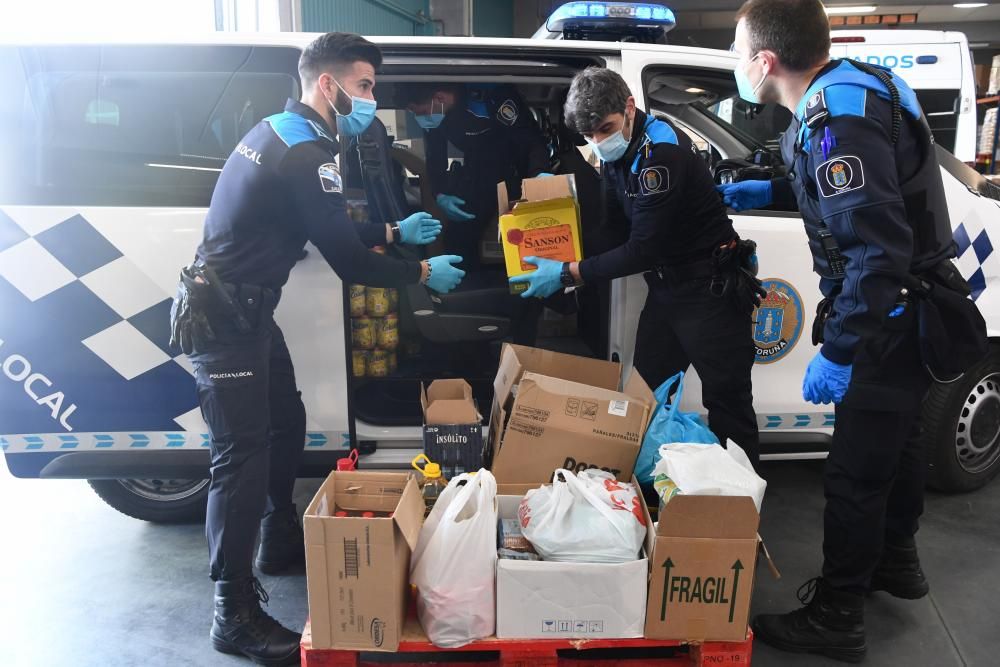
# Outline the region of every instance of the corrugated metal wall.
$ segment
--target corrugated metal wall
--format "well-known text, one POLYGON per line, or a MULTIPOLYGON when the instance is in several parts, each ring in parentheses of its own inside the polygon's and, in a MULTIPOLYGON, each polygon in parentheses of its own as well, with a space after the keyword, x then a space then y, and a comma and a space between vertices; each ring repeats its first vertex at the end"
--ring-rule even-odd
POLYGON ((514 22, 514 11, 513 0, 474 0, 473 7, 473 32, 474 36, 508 37, 513 36, 514 22))
POLYGON ((415 17, 419 11, 425 18, 430 16, 430 0, 302 0, 302 20, 303 30, 307 32, 322 32, 335 31, 352 32, 364 35, 433 35, 433 23, 420 23, 415 17))

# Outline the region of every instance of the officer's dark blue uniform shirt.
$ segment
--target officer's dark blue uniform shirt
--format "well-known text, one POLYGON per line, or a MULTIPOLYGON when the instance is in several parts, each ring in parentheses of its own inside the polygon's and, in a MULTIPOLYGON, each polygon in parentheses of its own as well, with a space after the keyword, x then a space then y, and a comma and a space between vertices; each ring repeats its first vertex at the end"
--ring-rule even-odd
POLYGON ((467 87, 458 103, 445 117, 440 126, 426 132, 426 151, 428 171, 434 193, 458 195, 468 199, 483 199, 496 209, 496 183, 506 181, 513 196, 520 195, 520 179, 532 177, 549 169, 548 145, 532 115, 515 89, 506 85, 478 85, 467 87), (455 192, 447 180, 447 145, 449 141, 463 152, 464 183, 455 192))
POLYGON ((584 282, 603 281, 638 273, 662 266, 672 267, 709 259, 713 250, 735 238, 735 234, 706 163, 694 150, 689 138, 666 122, 637 110, 634 118, 635 128, 624 156, 613 163, 604 163, 602 171, 609 219, 619 218, 629 229, 628 239, 619 247, 582 260, 579 269, 584 282))
POLYGON ((204 228, 204 238, 196 253, 227 282, 252 284, 279 290, 285 283, 307 240, 312 242, 343 281, 374 286, 399 286, 418 281, 421 273, 419 262, 403 262, 369 251, 367 246, 385 242, 385 225, 356 225, 347 214, 340 169, 336 161, 338 147, 335 137, 321 116, 305 104, 289 99, 283 112, 261 120, 240 142, 226 162, 213 193, 204 228))
POLYGON ((802 99, 782 140, 782 154, 792 173, 789 178, 773 179, 775 204, 787 203, 794 194, 803 217, 823 295, 834 299, 833 314, 826 323, 822 352, 829 360, 843 364, 851 363, 860 341, 878 331, 899 296, 904 276, 917 265, 933 263, 948 256, 951 248, 951 232, 933 148, 915 127, 922 115, 914 93, 899 77, 892 78, 899 90, 904 116, 896 146, 891 142, 892 108, 886 87, 874 76, 861 71, 845 60, 834 60, 818 74, 802 99), (822 234, 832 235, 845 262, 840 272, 829 263, 821 242, 822 234), (928 182, 921 184, 908 212, 902 186, 917 177, 928 182), (914 234, 923 227, 918 240, 914 234))

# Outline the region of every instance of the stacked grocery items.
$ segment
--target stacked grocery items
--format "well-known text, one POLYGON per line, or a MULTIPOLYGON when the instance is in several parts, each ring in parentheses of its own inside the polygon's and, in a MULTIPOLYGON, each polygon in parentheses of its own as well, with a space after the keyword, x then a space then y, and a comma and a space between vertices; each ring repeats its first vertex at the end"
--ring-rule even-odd
POLYGON ((352 341, 352 367, 354 377, 386 377, 396 372, 398 365, 397 350, 399 346, 399 293, 397 289, 369 287, 353 284, 349 289, 352 341))

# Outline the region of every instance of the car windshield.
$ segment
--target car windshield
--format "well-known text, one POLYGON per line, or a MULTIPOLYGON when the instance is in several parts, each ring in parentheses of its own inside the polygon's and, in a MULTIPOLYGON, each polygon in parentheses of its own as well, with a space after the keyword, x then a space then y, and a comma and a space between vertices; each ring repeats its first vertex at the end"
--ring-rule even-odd
POLYGON ((776 155, 780 154, 779 145, 781 136, 791 121, 791 113, 777 105, 754 106, 734 94, 711 105, 695 104, 695 106, 711 116, 720 124, 727 128, 730 132, 755 149, 766 148, 776 155))

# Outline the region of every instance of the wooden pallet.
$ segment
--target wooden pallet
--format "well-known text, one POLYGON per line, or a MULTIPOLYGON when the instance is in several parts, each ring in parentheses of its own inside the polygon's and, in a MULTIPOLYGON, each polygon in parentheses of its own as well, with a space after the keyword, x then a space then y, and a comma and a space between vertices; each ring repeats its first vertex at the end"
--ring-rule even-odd
POLYGON ((354 650, 313 649, 311 639, 311 628, 308 622, 303 632, 301 646, 301 667, 361 667, 366 665, 389 664, 399 667, 433 664, 447 664, 451 667, 481 667, 492 664, 507 667, 700 667, 728 666, 749 667, 751 659, 753 633, 749 630, 743 642, 712 642, 687 644, 683 642, 641 639, 581 639, 525 640, 489 638, 455 649, 441 649, 430 643, 415 617, 411 616, 407 621, 397 653, 364 654, 379 658, 377 663, 364 659, 362 652, 354 650))

